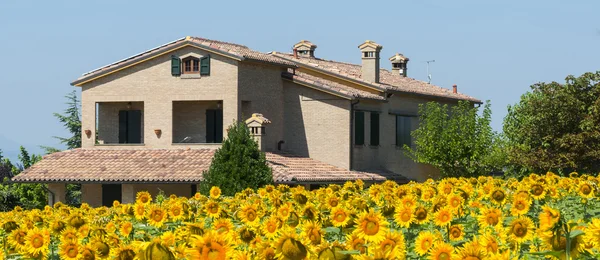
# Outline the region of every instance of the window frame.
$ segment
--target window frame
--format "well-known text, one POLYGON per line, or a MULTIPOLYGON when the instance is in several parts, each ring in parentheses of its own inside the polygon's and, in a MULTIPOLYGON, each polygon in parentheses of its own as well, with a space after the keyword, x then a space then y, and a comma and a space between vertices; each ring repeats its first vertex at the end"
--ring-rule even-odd
POLYGON ((190 56, 183 59, 182 59, 181 63, 182 63, 181 67, 182 73, 180 74, 199 74, 200 72, 200 59, 196 57, 190 56), (197 67, 193 66, 196 65, 193 63, 197 63, 197 67))

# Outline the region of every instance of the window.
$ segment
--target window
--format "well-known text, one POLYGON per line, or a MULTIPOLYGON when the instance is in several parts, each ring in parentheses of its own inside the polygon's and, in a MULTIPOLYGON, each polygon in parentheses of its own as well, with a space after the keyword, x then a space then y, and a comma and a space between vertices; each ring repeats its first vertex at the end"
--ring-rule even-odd
POLYGON ((401 68, 401 63, 393 63, 392 66, 393 64, 393 68, 401 68))
POLYGON ((199 59, 198 59, 194 57, 188 57, 182 60, 183 64, 183 74, 194 74, 199 72, 199 59))
POLYGON ((398 116, 400 115, 396 116, 396 146, 402 147, 405 145, 411 146, 411 117, 405 116, 398 116))
POLYGON ((118 137, 119 143, 140 144, 142 143, 142 115, 141 110, 119 110, 119 132, 118 137))
POLYGON ((374 52, 364 52, 364 57, 375 57, 374 52))
POLYGON ((375 112, 371 112, 370 121, 370 145, 373 146, 378 146, 379 144, 379 113, 375 112))
POLYGON ((357 145, 364 145, 364 112, 359 111, 355 111, 355 120, 354 125, 355 123, 355 129, 354 144, 357 145))

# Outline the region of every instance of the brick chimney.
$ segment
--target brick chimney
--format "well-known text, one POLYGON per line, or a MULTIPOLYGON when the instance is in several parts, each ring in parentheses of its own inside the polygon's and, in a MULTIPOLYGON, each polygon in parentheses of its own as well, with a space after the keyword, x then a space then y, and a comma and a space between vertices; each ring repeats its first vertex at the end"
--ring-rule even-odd
POLYGON ((309 41, 305 40, 302 40, 293 46, 294 54, 295 58, 298 58, 298 56, 303 57, 310 57, 315 58, 314 53, 317 46, 309 41))
POLYGON ((398 75, 405 77, 407 76, 407 64, 409 60, 410 59, 406 57, 399 53, 396 53, 395 55, 388 59, 391 61, 392 65, 392 70, 393 74, 398 75))
POLYGON ((453 86, 453 93, 456 94, 457 92, 457 86, 455 83, 453 86))
POLYGON ((380 45, 372 41, 368 40, 357 47, 361 50, 362 64, 361 70, 362 76, 361 74, 362 79, 370 82, 379 83, 380 65, 379 61, 380 57, 380 52, 383 46, 380 45))
POLYGON ((259 113, 253 113, 251 117, 245 121, 246 125, 249 128, 250 134, 257 143, 259 150, 265 152, 266 146, 266 141, 265 134, 266 136, 265 126, 272 122, 259 113))

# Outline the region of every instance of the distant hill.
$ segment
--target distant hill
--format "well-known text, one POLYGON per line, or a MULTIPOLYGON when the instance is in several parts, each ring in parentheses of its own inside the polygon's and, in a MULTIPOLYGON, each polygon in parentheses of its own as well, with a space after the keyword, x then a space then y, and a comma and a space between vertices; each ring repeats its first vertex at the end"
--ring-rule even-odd
POLYGON ((8 158, 14 163, 18 160, 19 148, 20 145, 16 142, 11 140, 0 134, 0 150, 2 150, 2 153, 3 157, 8 158))

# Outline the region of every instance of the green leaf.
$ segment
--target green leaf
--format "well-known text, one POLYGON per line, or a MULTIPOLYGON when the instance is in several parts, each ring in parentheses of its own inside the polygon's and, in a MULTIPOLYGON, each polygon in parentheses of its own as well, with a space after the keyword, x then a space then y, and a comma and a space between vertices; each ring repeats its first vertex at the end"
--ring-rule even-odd
POLYGON ((584 234, 584 231, 580 230, 574 230, 569 233, 569 238, 571 239, 575 238, 580 235, 584 234))
POLYGON ((323 230, 327 233, 334 233, 336 234, 340 232, 340 229, 336 227, 328 227, 323 230))
POLYGON ((560 251, 544 251, 542 252, 528 252, 527 254, 533 255, 546 256, 552 256, 557 258, 560 259, 561 254, 564 252, 560 251))
POLYGON ((360 254, 360 251, 358 250, 350 250, 348 251, 339 251, 337 252, 345 255, 356 255, 360 254))

